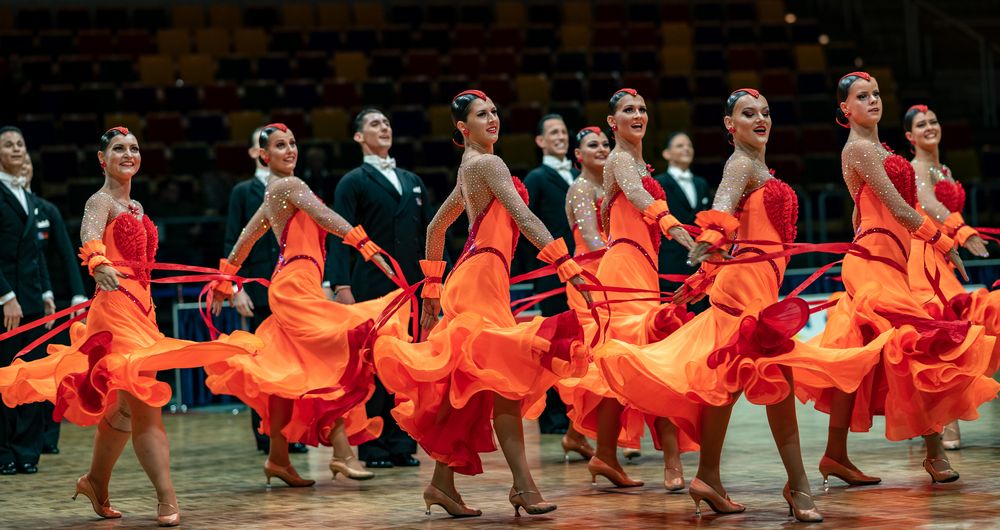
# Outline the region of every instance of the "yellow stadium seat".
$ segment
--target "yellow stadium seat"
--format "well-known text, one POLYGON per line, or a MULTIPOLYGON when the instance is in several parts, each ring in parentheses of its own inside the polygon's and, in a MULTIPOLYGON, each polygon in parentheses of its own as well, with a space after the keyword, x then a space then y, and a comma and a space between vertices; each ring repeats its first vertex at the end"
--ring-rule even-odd
POLYGON ((201 53, 217 56, 225 55, 230 52, 232 45, 232 36, 229 30, 222 28, 202 28, 197 30, 196 35, 197 49, 201 53))
POLYGON ((172 27, 188 29, 197 29, 205 26, 205 13, 203 5, 199 4, 183 4, 176 5, 171 8, 172 27))
POLYGON ((334 66, 337 77, 350 81, 362 81, 367 79, 367 60, 364 54, 360 52, 336 52, 334 55, 334 66))
POLYGON ((13 14, 11 8, 0 8, 0 30, 8 31, 14 29, 13 14))
POLYGON ((173 28, 169 29, 162 29, 157 32, 157 40, 158 50, 160 54, 175 56, 186 54, 191 52, 191 47, 192 41, 190 32, 185 29, 180 29, 173 28))
POLYGON ((139 57, 139 72, 140 82, 150 85, 159 86, 172 85, 175 81, 174 63, 171 57, 166 55, 144 55, 139 57))
POLYGON ((691 109, 689 103, 684 100, 666 100, 658 103, 658 109, 659 120, 662 130, 691 130, 691 109))
POLYGON ((116 114, 106 114, 104 120, 104 126, 105 130, 121 125, 127 128, 141 140, 143 136, 144 121, 138 114, 130 113, 118 113, 116 114))
POLYGON ((501 1, 496 4, 495 10, 497 25, 505 27, 520 27, 526 25, 526 16, 524 4, 518 1, 501 1))
POLYGON ((283 20, 285 27, 306 28, 310 28, 314 26, 316 21, 316 14, 311 4, 303 3, 293 3, 282 5, 283 20))
POLYGON ((353 4, 354 20, 357 25, 364 27, 381 28, 385 23, 384 9, 381 3, 371 2, 358 2, 353 4))
POLYGON ((731 91, 739 88, 760 88, 760 77, 756 71, 730 71, 728 78, 728 84, 731 91))
POLYGON ((662 37, 663 44, 667 46, 684 46, 691 47, 693 36, 693 30, 690 25, 683 23, 666 23, 662 25, 660 32, 662 37))
POLYGON ((606 101, 588 101, 585 105, 584 112, 586 123, 591 124, 605 124, 608 113, 608 105, 606 101))
POLYGON ((516 133, 502 136, 500 141, 502 154, 504 160, 509 166, 526 167, 531 167, 537 165, 538 161, 538 157, 536 153, 538 149, 535 143, 533 135, 525 133, 516 133))
POLYGON ((543 75, 518 75, 515 82, 517 93, 517 101, 520 103, 531 104, 536 103, 543 106, 548 105, 550 101, 550 89, 549 80, 543 75))
POLYGON ((794 50, 796 61, 796 68, 798 72, 815 73, 822 73, 826 71, 826 66, 825 55, 822 47, 817 44, 800 45, 795 45, 794 50))
POLYGON ((350 5, 347 3, 322 3, 318 5, 319 23, 321 27, 341 30, 347 29, 352 26, 350 5))
POLYGON ((674 75, 690 75, 693 71, 694 61, 694 57, 691 49, 686 47, 667 46, 661 49, 661 62, 663 66, 664 73, 674 75))
POLYGON ((211 56, 203 54, 194 54, 181 56, 178 63, 180 78, 187 84, 201 86, 211 83, 215 80, 216 62, 211 56))
POLYGON ((947 155, 947 164, 957 178, 971 180, 979 177, 982 175, 978 156, 974 149, 962 149, 958 150, 948 150, 947 155))
POLYGON ((242 14, 240 6, 235 4, 213 4, 209 6, 209 15, 210 25, 216 27, 221 27, 230 29, 234 29, 242 27, 242 14))
POLYGON ((589 2, 578 0, 573 0, 563 3, 563 20, 564 24, 577 24, 588 25, 592 23, 592 7, 589 2))
POLYGON ((231 140, 238 142, 246 142, 256 128, 265 125, 265 119, 262 113, 257 111, 237 111, 229 113, 228 118, 231 140))
POLYGON ((252 57, 260 57, 267 53, 267 36, 263 29, 255 28, 249 28, 247 29, 239 29, 234 32, 234 47, 236 53, 252 57))
POLYGON ((432 136, 449 136, 454 128, 452 120, 449 106, 445 105, 436 105, 429 108, 429 116, 432 136))
POLYGON ((561 32, 561 40, 562 48, 568 50, 585 50, 589 48, 591 37, 591 33, 589 27, 584 25, 563 25, 561 32))
POLYGON ((319 139, 343 141, 349 139, 349 117, 345 111, 340 108, 317 108, 311 111, 311 119, 314 139, 319 139))
POLYGON ((757 17, 759 22, 765 23, 776 24, 783 23, 786 12, 785 3, 781 0, 757 0, 756 4, 757 8, 757 17))

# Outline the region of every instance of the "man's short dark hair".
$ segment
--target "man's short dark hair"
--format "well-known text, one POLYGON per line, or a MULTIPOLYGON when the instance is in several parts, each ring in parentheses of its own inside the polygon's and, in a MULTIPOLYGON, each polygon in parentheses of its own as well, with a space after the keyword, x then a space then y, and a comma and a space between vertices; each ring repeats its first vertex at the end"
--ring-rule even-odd
POLYGON ((354 132, 361 132, 364 125, 365 119, 368 115, 377 113, 385 115, 383 111, 375 107, 366 107, 359 112, 356 116, 354 120, 354 132))
POLYGON ((564 118, 560 114, 554 113, 550 113, 542 116, 537 125, 537 135, 539 136, 543 135, 544 131, 544 125, 547 121, 555 119, 565 122, 564 118))

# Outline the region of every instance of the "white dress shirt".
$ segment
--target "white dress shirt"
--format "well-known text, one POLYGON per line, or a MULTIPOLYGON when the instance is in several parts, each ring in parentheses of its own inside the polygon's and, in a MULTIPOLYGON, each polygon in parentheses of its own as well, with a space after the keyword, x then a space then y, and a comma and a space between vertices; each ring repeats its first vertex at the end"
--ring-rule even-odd
POLYGON ((674 166, 669 166, 667 170, 668 174, 675 180, 683 192, 691 207, 695 209, 697 199, 696 188, 693 181, 693 176, 690 170, 682 170, 674 166))
POLYGON ((363 162, 371 165, 385 177, 401 196, 402 192, 402 186, 399 178, 395 171, 396 161, 391 157, 382 158, 375 155, 367 155, 363 157, 363 162))
MULTIPOLYGON (((0 180, 15 197, 23 208, 26 214, 28 213, 28 207, 26 193, 25 189, 26 181, 23 177, 16 177, 7 173, 0 171, 0 180)), ((0 296, 0 306, 17 297, 13 290, 0 296)), ((54 298, 52 290, 42 293, 42 300, 50 300, 54 298)))
POLYGON ((560 160, 553 156, 544 154, 542 164, 555 170, 566 181, 568 185, 571 185, 574 179, 571 171, 572 167, 572 162, 567 158, 560 160))
POLYGON ((268 180, 270 174, 270 170, 265 167, 256 168, 254 176, 257 179, 265 185, 266 188, 268 180))

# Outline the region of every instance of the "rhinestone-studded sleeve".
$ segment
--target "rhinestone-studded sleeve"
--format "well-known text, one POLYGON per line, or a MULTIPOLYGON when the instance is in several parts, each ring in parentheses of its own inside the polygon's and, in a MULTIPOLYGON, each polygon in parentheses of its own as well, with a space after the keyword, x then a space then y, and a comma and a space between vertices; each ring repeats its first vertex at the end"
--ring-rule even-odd
POLYGON ((606 161, 605 170, 605 182, 609 182, 612 192, 609 196, 613 197, 615 188, 620 189, 627 199, 640 211, 644 211, 654 200, 644 187, 641 179, 649 174, 646 169, 640 166, 633 156, 622 150, 611 154, 606 161))
POLYGON ((285 177, 271 184, 269 188, 269 208, 272 213, 272 224, 278 225, 277 218, 281 217, 284 222, 294 213, 294 207, 301 210, 326 231, 342 238, 353 227, 344 218, 325 205, 302 180, 296 177, 285 177), (278 211, 286 210, 287 214, 278 211))
POLYGON ((570 226, 576 225, 589 252, 603 248, 605 244, 599 229, 597 212, 595 204, 595 187, 583 178, 579 178, 571 185, 567 195, 566 210, 570 226))
POLYGON ((493 155, 483 155, 467 164, 463 171, 463 177, 472 188, 477 188, 483 183, 507 211, 523 234, 532 244, 541 249, 553 241, 553 237, 546 227, 528 207, 514 185, 510 171, 502 159, 493 155))
POLYGON ((917 196, 923 210, 937 221, 942 223, 947 219, 951 212, 937 197, 934 190, 935 182, 931 174, 930 166, 924 162, 914 161, 912 163, 915 173, 915 180, 917 191, 917 196))
POLYGON ((465 208, 460 185, 456 184, 455 188, 450 193, 427 226, 425 249, 425 260, 439 261, 443 259, 445 239, 447 230, 461 214, 465 208))
POLYGON ((233 265, 240 266, 246 258, 255 243, 269 230, 270 226, 265 210, 268 197, 265 193, 265 201, 254 214, 240 233, 228 257, 228 261, 233 265))
POLYGON ((864 141, 854 141, 845 145, 842 155, 842 168, 844 177, 852 196, 856 195, 862 183, 870 187, 878 198, 894 218, 909 231, 913 232, 919 228, 924 218, 904 200, 886 173, 883 162, 889 153, 872 142, 864 141))
POLYGON ((117 202, 109 195, 105 193, 99 192, 91 196, 86 203, 81 226, 81 242, 85 243, 92 240, 101 240, 107 225, 112 217, 117 202))
POLYGON ((748 188, 752 186, 756 180, 757 166, 762 164, 740 154, 734 154, 727 162, 723 170, 723 175, 713 203, 713 210, 720 211, 731 215, 735 215, 736 210, 748 188))

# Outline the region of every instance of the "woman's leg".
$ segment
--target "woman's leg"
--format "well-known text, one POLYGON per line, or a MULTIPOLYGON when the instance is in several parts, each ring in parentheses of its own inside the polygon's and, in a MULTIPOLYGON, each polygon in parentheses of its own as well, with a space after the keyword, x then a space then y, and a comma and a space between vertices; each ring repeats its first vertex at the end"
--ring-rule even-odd
MULTIPOLYGON (((156 490, 158 503, 168 504, 174 508, 178 507, 176 495, 170 473, 170 464, 169 445, 162 421, 161 411, 159 407, 152 407, 126 393, 122 393, 130 410, 132 419, 132 438, 134 451, 140 463, 156 490)), ((161 512, 170 513, 167 509, 161 512)))
POLYGON ((614 398, 604 398, 598 406, 597 413, 598 423, 596 457, 609 466, 618 471, 623 471, 617 457, 618 440, 621 429, 621 416, 624 406, 614 398))
POLYGON ((283 467, 290 465, 288 449, 288 442, 282 431, 290 421, 294 404, 292 400, 271 395, 268 402, 268 412, 270 428, 270 437, 271 441, 268 459, 274 466, 283 467))
POLYGON ((521 495, 521 499, 528 505, 544 501, 533 479, 526 459, 523 432, 521 410, 521 402, 510 400, 495 394, 494 405, 494 426, 501 449, 510 468, 513 476, 513 489, 521 495))
MULTIPOLYGON (((788 478, 789 489, 811 496, 811 492, 808 480, 801 457, 800 440, 797 422, 794 393, 790 391, 784 400, 766 407, 768 422, 777 448, 788 478)), ((808 509, 813 507, 807 498, 796 494, 793 498, 800 509, 808 509)), ((783 369, 790 388, 794 388, 790 371, 783 369)))
POLYGON ((720 494, 726 496, 721 480, 721 455, 735 399, 731 404, 720 407, 705 406, 702 410, 702 430, 701 449, 698 468, 696 476, 720 494))
POLYGON ((683 472, 683 466, 680 459, 680 452, 678 442, 678 432, 676 426, 669 420, 665 418, 657 418, 653 423, 663 452, 664 472, 664 487, 672 491, 683 489, 684 485, 683 472))
POLYGON ((848 394, 836 389, 831 389, 832 395, 830 417, 828 431, 828 440, 825 452, 825 456, 852 470, 859 471, 850 460, 848 456, 847 441, 855 399, 855 393, 848 394))
POLYGON ((99 501, 109 498, 109 484, 113 468, 123 451, 131 435, 131 416, 127 403, 123 398, 124 392, 119 391, 115 410, 107 415, 99 422, 95 436, 90 469, 88 475, 99 501))

